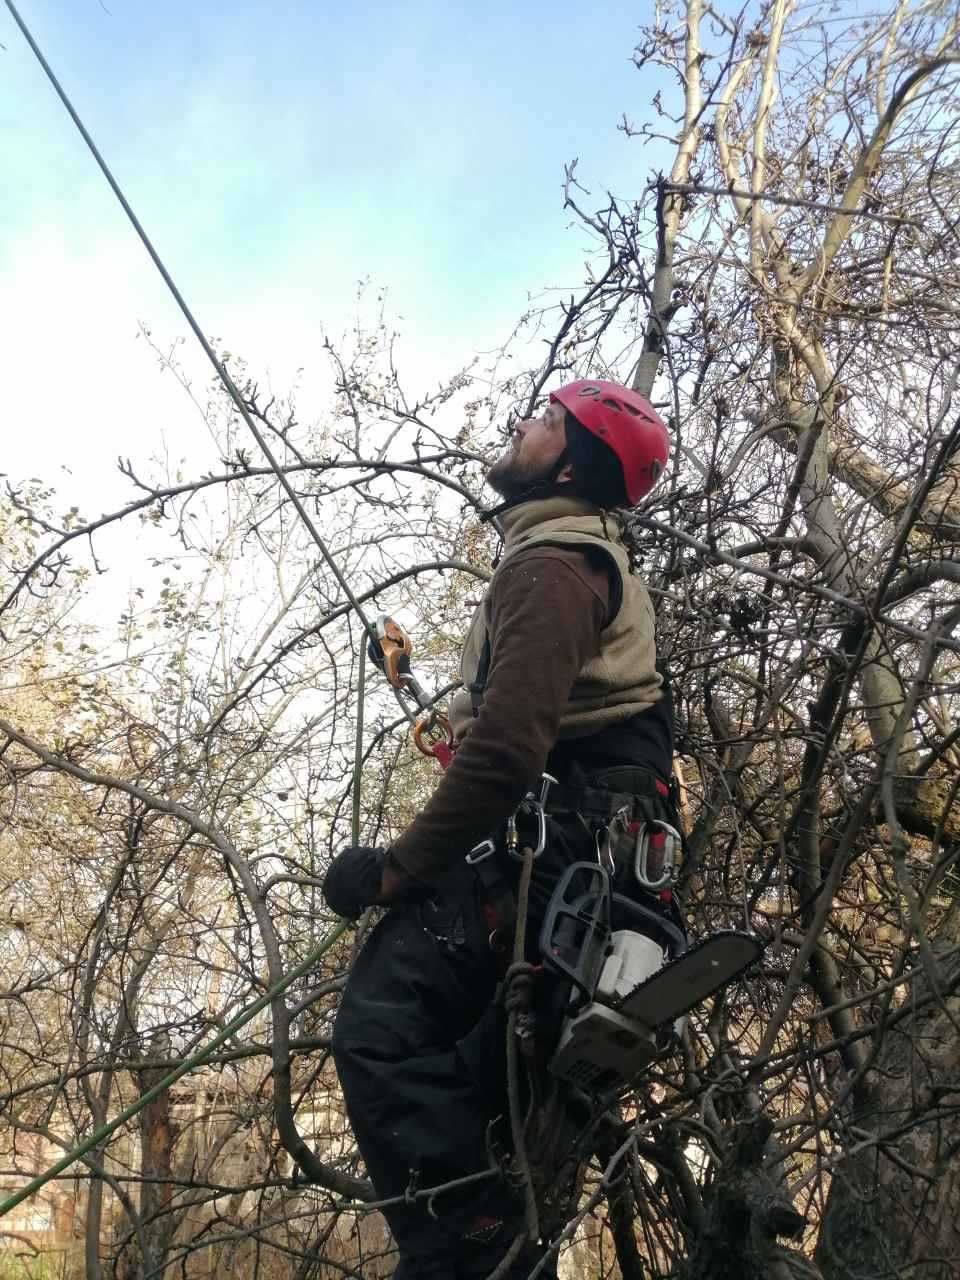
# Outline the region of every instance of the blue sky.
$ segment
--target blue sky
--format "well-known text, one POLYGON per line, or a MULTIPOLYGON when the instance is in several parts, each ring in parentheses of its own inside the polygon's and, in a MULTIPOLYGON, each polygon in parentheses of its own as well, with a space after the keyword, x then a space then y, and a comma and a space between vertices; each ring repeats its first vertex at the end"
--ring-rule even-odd
MULTIPOLYGON (((642 120, 657 84, 629 62, 647 7, 620 0, 524 4, 358 3, 133 4, 123 0, 21 0, 23 14, 205 327, 282 389, 295 368, 317 364, 320 326, 336 334, 347 321, 361 276, 388 290, 413 369, 434 383, 472 351, 488 349, 505 336, 533 289, 577 282, 586 239, 560 207, 561 166, 575 155, 600 204, 604 185, 632 195, 667 157, 616 131, 621 112, 642 120)), ((0 200, 0 286, 6 299, 0 335, 9 384, 3 470, 42 475, 63 461, 82 484, 97 486, 119 451, 145 457, 162 437, 176 454, 197 429, 135 335, 141 318, 166 341, 185 329, 106 186, 5 10, 0 15, 0 112, 6 182, 0 200)))

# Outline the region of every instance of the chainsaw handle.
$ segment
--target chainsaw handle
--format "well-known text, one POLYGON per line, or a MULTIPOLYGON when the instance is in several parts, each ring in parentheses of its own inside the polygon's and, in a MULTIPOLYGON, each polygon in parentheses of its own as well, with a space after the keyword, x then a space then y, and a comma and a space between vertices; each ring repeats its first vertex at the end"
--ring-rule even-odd
POLYGON ((539 948, 545 966, 569 981, 576 991, 572 998, 573 1007, 582 1007, 593 999, 605 958, 611 932, 611 898, 609 875, 598 863, 577 862, 569 865, 555 887, 548 904, 539 939, 539 948))
POLYGON ((687 939, 680 928, 657 912, 620 894, 614 893, 612 899, 613 930, 628 929, 651 938, 658 943, 668 952, 671 959, 677 957, 687 950, 687 939))

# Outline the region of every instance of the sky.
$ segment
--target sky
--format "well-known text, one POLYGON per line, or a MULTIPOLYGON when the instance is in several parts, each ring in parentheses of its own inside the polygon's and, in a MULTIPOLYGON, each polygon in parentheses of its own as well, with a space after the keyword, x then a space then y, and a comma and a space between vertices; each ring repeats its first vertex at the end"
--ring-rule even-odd
MULTIPOLYGON (((574 156, 599 208, 605 187, 633 196, 669 157, 616 130, 622 114, 643 120, 658 82, 629 61, 651 0, 453 3, 290 2, 221 4, 175 0, 159 5, 123 0, 20 0, 21 12, 203 326, 281 394, 301 367, 308 408, 321 412, 320 333, 340 334, 353 313, 359 279, 385 290, 403 338, 404 364, 431 386, 468 358, 503 341, 533 290, 576 283, 588 240, 561 207, 562 166, 574 156)), ((1 473, 47 479, 87 516, 121 503, 130 491, 114 474, 116 457, 187 456, 196 470, 212 460, 213 444, 137 332, 143 321, 164 347, 188 330, 9 14, 0 6, 0 125, 5 176, 0 199, 0 356, 4 373, 1 473)), ((188 373, 204 383, 208 376, 192 346, 183 346, 188 373)))

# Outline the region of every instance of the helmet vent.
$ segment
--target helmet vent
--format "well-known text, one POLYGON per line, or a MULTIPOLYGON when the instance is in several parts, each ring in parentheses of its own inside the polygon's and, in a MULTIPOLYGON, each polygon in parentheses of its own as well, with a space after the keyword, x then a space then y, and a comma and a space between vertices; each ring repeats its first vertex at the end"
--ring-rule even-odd
POLYGON ((603 399, 601 403, 608 407, 618 411, 621 411, 623 407, 620 402, 608 397, 603 399))
POLYGON ((600 389, 593 385, 587 385, 579 389, 578 394, 581 397, 587 397, 596 398, 600 393, 600 389))

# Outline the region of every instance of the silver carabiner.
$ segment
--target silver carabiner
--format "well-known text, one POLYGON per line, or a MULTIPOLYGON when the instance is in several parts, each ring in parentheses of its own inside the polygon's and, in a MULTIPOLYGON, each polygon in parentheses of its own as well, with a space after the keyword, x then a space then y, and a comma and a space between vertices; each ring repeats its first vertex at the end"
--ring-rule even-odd
POLYGON ((635 878, 644 889, 654 892, 666 889, 672 886, 679 872, 682 837, 678 830, 663 820, 653 820, 640 825, 636 838, 634 866, 635 878), (651 852, 651 837, 663 835, 662 844, 658 844, 651 852), (660 868, 651 865, 655 858, 660 868))
POLYGON ((533 849, 534 860, 545 851, 547 840, 547 824, 545 806, 549 793, 550 787, 556 783, 557 779, 544 771, 541 775, 539 796, 532 791, 528 792, 514 814, 507 821, 507 849, 511 856, 522 861, 523 855, 519 847, 516 825, 516 814, 523 812, 535 814, 537 821, 537 842, 533 849))
MULTIPOLYGON (((536 816, 537 824, 537 840, 533 850, 534 859, 538 858, 545 850, 547 832, 545 811, 539 801, 530 794, 518 806, 517 813, 530 813, 536 816)), ((516 818, 514 814, 508 821, 508 829, 507 850, 510 856, 520 861, 524 860, 524 853, 520 847, 516 829, 516 818)))

